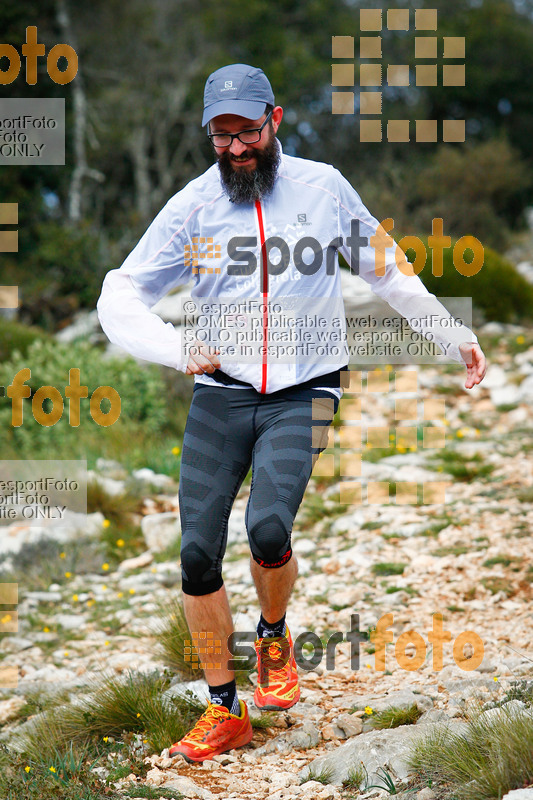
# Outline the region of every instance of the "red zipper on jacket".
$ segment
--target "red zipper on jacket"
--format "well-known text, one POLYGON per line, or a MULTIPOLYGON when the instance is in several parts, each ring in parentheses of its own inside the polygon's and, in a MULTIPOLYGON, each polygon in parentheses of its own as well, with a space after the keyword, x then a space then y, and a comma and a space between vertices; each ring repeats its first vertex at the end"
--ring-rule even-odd
POLYGON ((255 204, 256 211, 258 218, 261 247, 261 285, 263 312, 263 347, 261 393, 266 393, 267 375, 268 315, 268 269, 263 216, 260 201, 256 199, 255 204))

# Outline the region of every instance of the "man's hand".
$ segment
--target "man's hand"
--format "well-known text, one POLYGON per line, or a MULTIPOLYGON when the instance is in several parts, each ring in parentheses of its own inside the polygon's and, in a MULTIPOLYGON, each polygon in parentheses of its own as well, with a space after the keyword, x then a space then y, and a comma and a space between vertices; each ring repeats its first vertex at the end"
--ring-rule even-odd
POLYGON ((215 368, 220 368, 221 364, 218 357, 219 351, 203 342, 196 340, 189 350, 189 358, 187 363, 186 374, 197 374, 210 373, 214 372, 215 368))
POLYGON ((486 359, 478 343, 465 342, 460 345, 459 349, 462 357, 465 362, 467 369, 467 377, 465 383, 465 388, 472 388, 475 384, 479 384, 485 376, 486 370, 486 359))

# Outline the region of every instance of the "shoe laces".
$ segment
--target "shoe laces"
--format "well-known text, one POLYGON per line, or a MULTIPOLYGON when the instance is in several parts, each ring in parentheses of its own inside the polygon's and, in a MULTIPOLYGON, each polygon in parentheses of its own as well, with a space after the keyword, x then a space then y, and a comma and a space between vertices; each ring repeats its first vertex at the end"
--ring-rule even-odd
POLYGON ((201 740, 212 728, 217 722, 219 720, 226 718, 229 712, 224 708, 222 708, 215 704, 209 704, 208 707, 189 734, 185 738, 192 741, 201 740))
MULTIPOLYGON (((274 682, 277 680, 286 680, 289 678, 291 671, 291 666, 292 652, 289 652, 289 658, 278 668, 269 666, 268 672, 269 676, 269 682, 274 682), (271 681, 272 677, 275 681, 271 681)), ((284 651, 288 644, 288 637, 287 639, 287 645, 284 646, 280 641, 273 641, 266 649, 266 653, 271 660, 274 660, 278 658, 283 659, 284 651)))

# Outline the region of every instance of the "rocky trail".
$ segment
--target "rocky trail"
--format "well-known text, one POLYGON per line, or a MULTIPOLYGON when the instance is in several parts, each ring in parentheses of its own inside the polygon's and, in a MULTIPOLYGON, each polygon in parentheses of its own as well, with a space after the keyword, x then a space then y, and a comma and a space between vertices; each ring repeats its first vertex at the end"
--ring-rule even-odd
MULTIPOLYGON (((408 775, 406 756, 410 741, 441 722, 461 726, 466 711, 475 704, 484 708, 505 698, 515 682, 533 679, 533 569, 531 535, 533 520, 533 347, 521 347, 526 330, 489 324, 481 332, 503 340, 494 348, 486 381, 470 393, 462 389, 462 373, 429 367, 413 367, 418 379, 415 397, 419 403, 445 398, 445 416, 437 423, 445 428, 446 447, 399 447, 379 459, 364 449, 361 476, 363 486, 369 482, 446 482, 445 502, 413 504, 390 501, 349 505, 339 502, 339 483, 332 479, 312 480, 293 532, 293 548, 299 562, 299 576, 287 617, 293 637, 313 633, 324 651, 320 660, 305 646, 301 657, 311 661, 300 670, 302 700, 287 712, 274 715, 271 727, 255 730, 252 744, 201 765, 187 764, 180 756, 170 760, 167 752, 148 756, 151 766, 144 782, 194 798, 314 798, 389 797, 382 776, 389 775, 399 792, 408 775), (373 715, 390 706, 410 707, 415 703, 421 713, 416 724, 378 731, 371 728, 373 715), (371 783, 382 785, 360 794, 346 784, 350 772, 363 762, 371 783), (367 636, 379 623, 390 635, 386 650, 367 636), (430 643, 440 620, 449 637, 443 641, 441 664, 438 646, 430 643), (346 636, 357 622, 362 640, 355 651, 346 636)), ((17 732, 17 713, 29 691, 49 693, 59 686, 73 695, 84 691, 88 676, 109 668, 119 674, 131 669, 146 671, 165 666, 157 654, 153 620, 157 602, 180 589, 179 563, 157 558, 180 530, 175 486, 169 479, 146 471, 138 479, 146 482, 142 524, 147 550, 106 573, 73 575, 67 585, 54 584, 44 591, 21 590, 18 607, 19 629, 0 640, 1 664, 17 669, 18 687, 0 690, 0 740, 6 741, 17 732), (114 622, 111 633, 103 630, 103 620, 114 622)), ((239 631, 255 631, 259 609, 250 574, 244 515, 248 489, 243 486, 232 511, 224 575, 239 631)), ((394 427, 394 393, 378 392, 362 398, 361 427, 394 427)), ((20 525, 2 529, 0 558, 8 558, 36 534, 20 525)), ((126 479, 119 465, 100 461, 93 476, 108 492, 124 489, 126 479)), ((84 520, 83 535, 99 537, 104 519, 97 511, 84 520)), ((404 796, 425 800, 439 797, 439 787, 417 787, 404 796)), ((204 681, 176 682, 169 691, 182 691, 185 686, 205 697, 204 681)), ((238 691, 255 716, 252 684, 238 691)), ((512 800, 533 796, 533 788, 509 793, 512 800)), ((81 531, 76 520, 71 520, 71 542, 81 531)), ((53 525, 47 526, 46 535, 54 537, 53 525)))

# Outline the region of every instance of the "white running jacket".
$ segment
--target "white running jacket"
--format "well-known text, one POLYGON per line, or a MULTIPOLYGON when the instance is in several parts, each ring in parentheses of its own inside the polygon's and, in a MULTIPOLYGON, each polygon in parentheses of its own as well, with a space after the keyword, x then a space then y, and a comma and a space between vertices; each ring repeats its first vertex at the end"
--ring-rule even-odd
MULTIPOLYGON (((162 209, 120 268, 107 273, 97 307, 101 326, 110 340, 135 356, 186 372, 188 349, 197 338, 219 348, 222 371, 253 386, 259 392, 270 393, 331 372, 350 363, 361 363, 350 348, 361 332, 346 329, 337 253, 341 253, 375 292, 455 361, 462 362, 459 344, 478 340, 469 327, 454 319, 415 274, 408 275, 409 267, 397 245, 378 245, 375 237, 378 225, 348 181, 332 165, 282 155, 274 190, 255 204, 231 204, 223 190, 216 163, 174 195, 162 209), (194 279, 191 296, 183 301, 184 324, 179 330, 149 310, 171 290, 194 279), (356 245, 350 237, 355 233, 359 238, 356 245)), ((392 360, 376 349, 376 362, 388 363, 392 360)), ((220 386, 205 373, 194 380, 220 386)), ((378 348, 378 333, 369 339, 366 346, 378 348)))

